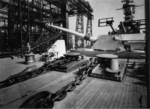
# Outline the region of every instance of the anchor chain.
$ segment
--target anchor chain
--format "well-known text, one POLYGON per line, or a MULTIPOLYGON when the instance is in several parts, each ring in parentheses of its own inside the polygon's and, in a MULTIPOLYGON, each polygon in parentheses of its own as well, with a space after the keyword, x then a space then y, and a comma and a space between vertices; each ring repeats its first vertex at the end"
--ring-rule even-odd
POLYGON ((48 91, 42 91, 32 96, 23 103, 19 108, 36 108, 38 104, 48 97, 51 97, 53 95, 48 91))
POLYGON ((73 92, 71 91, 75 90, 76 86, 75 81, 70 82, 67 86, 67 87, 66 91, 69 92, 73 92))
MULTIPOLYGON (((71 91, 75 90, 76 86, 81 84, 83 81, 83 80, 87 78, 89 69, 91 67, 87 68, 89 67, 86 67, 86 70, 83 66, 84 70, 82 70, 82 73, 80 72, 81 74, 82 75, 78 75, 76 76, 74 81, 72 81, 65 86, 60 89, 55 93, 52 93, 47 91, 43 91, 36 94, 31 97, 24 102, 19 108, 48 108, 52 109, 54 105, 55 100, 56 101, 60 101, 66 98, 67 94, 67 92, 73 92, 71 91), (45 95, 45 96, 42 95, 46 94, 45 95)), ((80 69, 78 70, 80 71, 80 69)))
POLYGON ((52 98, 52 101, 60 101, 64 99, 67 95, 66 88, 68 87, 64 87, 59 90, 54 94, 54 98, 52 98))
MULTIPOLYGON (((44 65, 38 68, 35 66, 37 65, 35 65, 28 67, 21 72, 17 74, 13 75, 9 77, 3 81, 0 81, 0 88, 2 88, 10 86, 17 83, 25 81, 30 78, 35 77, 45 72, 49 72, 48 71, 56 69, 57 67, 65 63, 69 63, 69 62, 78 60, 78 57, 65 57, 67 58, 62 58, 55 60, 51 62, 45 62, 44 65)), ((86 64, 88 62, 83 63, 85 62, 81 62, 81 63, 78 64, 80 65, 76 65, 77 67, 70 70, 72 70, 78 68, 78 67, 86 64)))

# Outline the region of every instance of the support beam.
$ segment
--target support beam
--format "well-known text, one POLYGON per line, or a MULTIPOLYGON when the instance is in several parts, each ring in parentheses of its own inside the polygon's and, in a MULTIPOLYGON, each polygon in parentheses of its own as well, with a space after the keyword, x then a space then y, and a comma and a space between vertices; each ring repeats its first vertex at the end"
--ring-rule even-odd
MULTIPOLYGON (((83 14, 77 14, 76 25, 76 30, 74 30, 80 33, 84 33, 84 21, 83 14)), ((75 36, 75 44, 76 48, 80 47, 84 47, 84 40, 79 38, 76 38, 75 36)))
MULTIPOLYGON (((62 24, 64 28, 69 28, 69 23, 68 18, 71 14, 69 13, 74 10, 83 16, 87 17, 88 13, 91 17, 93 11, 91 7, 88 2, 80 0, 77 1, 75 0, 29 0, 0 0, 0 14, 1 12, 0 19, 0 23, 2 23, 3 25, 4 20, 2 19, 5 19, 7 28, 2 28, 5 26, 0 26, 1 30, 0 31, 4 31, 2 29, 8 30, 8 38, 7 42, 8 47, 4 44, 5 50, 7 50, 13 52, 17 50, 18 51, 23 52, 22 50, 26 45, 28 41, 32 47, 40 37, 42 32, 44 33, 48 33, 48 35, 44 34, 40 41, 42 41, 41 42, 47 38, 48 40, 50 36, 56 36, 54 35, 59 32, 57 32, 53 28, 51 32, 41 25, 40 25, 34 20, 39 20, 40 22, 44 22, 45 24, 50 22, 57 25, 61 25, 62 24)), ((67 50, 69 50, 69 39, 68 34, 67 32, 64 36, 65 41, 67 50)), ((41 45, 42 47, 46 49, 44 46, 52 42, 48 42, 47 44, 41 45)), ((74 13, 73 16, 77 15, 77 13, 74 13)), ((37 50, 38 52, 38 47, 37 50)))
POLYGON ((150 62, 150 49, 149 51, 150 45, 150 36, 149 38, 150 34, 150 31, 148 31, 150 27, 150 1, 149 0, 145 0, 145 4, 146 4, 145 8, 146 16, 146 23, 147 21, 146 30, 147 30, 146 33, 146 50, 145 48, 146 52, 146 60, 147 74, 148 75, 147 78, 147 108, 150 108, 150 66, 149 68, 150 62))
MULTIPOLYGON (((87 36, 92 36, 92 19, 91 18, 87 18, 87 22, 86 33, 87 36)), ((92 46, 91 45, 91 42, 89 41, 85 41, 85 45, 88 47, 92 46)))
POLYGON ((23 56, 23 44, 22 41, 23 43, 22 32, 22 2, 21 4, 22 0, 19 0, 19 16, 20 30, 20 38, 21 52, 21 56, 23 56))

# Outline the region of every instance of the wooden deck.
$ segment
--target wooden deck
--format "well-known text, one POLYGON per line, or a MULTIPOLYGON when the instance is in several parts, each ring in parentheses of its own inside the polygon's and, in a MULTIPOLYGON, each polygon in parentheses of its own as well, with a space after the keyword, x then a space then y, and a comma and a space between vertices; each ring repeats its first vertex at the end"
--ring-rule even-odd
POLYGON ((107 108, 146 108, 147 106, 147 89, 145 79, 146 78, 142 75, 137 75, 137 73, 130 69, 129 68, 125 78, 123 82, 118 82, 107 80, 98 79, 94 78, 88 77, 81 86, 77 87, 75 91, 68 94, 67 98, 65 99, 61 102, 55 104, 56 107, 54 107, 55 109, 60 108, 83 109, 82 108, 86 109, 86 108, 90 109, 107 108), (85 85, 85 87, 82 86, 85 85))
MULTIPOLYGON (((83 109, 89 108, 87 109, 110 108, 146 108, 147 104, 147 89, 144 75, 141 75, 131 69, 128 69, 126 76, 122 82, 118 82, 109 80, 101 79, 90 77, 86 78, 81 85, 77 86, 75 90, 67 93, 67 97, 64 100, 57 102, 54 103, 54 108, 52 109, 80 109, 85 108, 83 109)), ((3 89, 0 89, 0 108, 17 108, 27 99, 32 95, 40 91, 49 91, 53 93, 65 86, 71 81, 73 81, 75 76, 74 73, 64 73, 58 72, 52 71, 54 72, 49 72, 39 76, 35 78, 32 78, 28 80, 3 89)), ((14 68, 18 71, 22 71, 16 68, 18 68, 15 61, 14 61, 14 65, 12 61, 11 64, 11 68, 15 67, 14 68), (16 67, 13 66, 15 65, 16 67)), ((8 61, 7 65, 9 66, 10 60, 9 61, 8 59, 4 61, 7 62, 8 61)), ((8 69, 7 74, 8 72, 13 73, 8 69)), ((2 74, 5 76, 10 75, 8 74, 6 75, 2 74)), ((19 61, 21 60, 16 60, 19 61)), ((5 66, 0 66, 3 67, 5 66)), ((26 66, 21 66, 24 67, 26 66)))
POLYGON ((70 95, 72 99, 70 100, 66 100, 65 104, 61 107, 64 108, 77 108, 75 109, 84 108, 92 108, 90 109, 97 108, 146 108, 147 96, 147 90, 145 85, 140 85, 144 83, 138 79, 129 77, 126 77, 126 78, 125 82, 121 83, 120 82, 108 81, 96 79, 91 80, 87 85, 86 87, 82 89, 83 90, 77 88, 76 91, 72 93, 75 93, 77 94, 73 96, 72 95, 71 93, 70 95), (76 93, 77 90, 79 93, 76 93))

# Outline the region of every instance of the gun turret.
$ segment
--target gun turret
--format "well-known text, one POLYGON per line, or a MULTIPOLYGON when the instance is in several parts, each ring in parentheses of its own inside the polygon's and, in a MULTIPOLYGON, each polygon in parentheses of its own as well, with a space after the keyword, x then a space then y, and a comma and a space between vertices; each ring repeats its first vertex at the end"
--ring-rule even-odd
POLYGON ((52 25, 48 24, 47 26, 60 30, 74 35, 80 38, 90 41, 94 42, 98 39, 95 37, 84 34, 73 31, 65 28, 52 25))

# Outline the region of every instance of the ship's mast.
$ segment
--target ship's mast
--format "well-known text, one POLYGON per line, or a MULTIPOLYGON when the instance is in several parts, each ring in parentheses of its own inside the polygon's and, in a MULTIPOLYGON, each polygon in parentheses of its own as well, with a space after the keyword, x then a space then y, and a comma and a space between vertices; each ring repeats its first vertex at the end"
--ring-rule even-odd
POLYGON ((133 4, 133 0, 125 0, 121 2, 124 2, 123 7, 125 17, 123 18, 125 19, 124 22, 129 22, 133 21, 134 16, 132 15, 135 14, 135 5, 133 4))
POLYGON ((119 31, 122 33, 130 34, 133 33, 140 33, 140 26, 141 20, 134 20, 135 8, 136 7, 143 6, 141 5, 135 5, 133 0, 124 0, 120 1, 123 2, 123 7, 120 9, 116 9, 119 10, 123 9, 125 17, 124 18, 124 22, 120 22, 120 25, 117 27, 119 27, 119 31))
POLYGON ((119 25, 118 24, 119 29, 118 30, 113 28, 113 21, 114 23, 113 17, 99 19, 98 22, 98 27, 110 26, 111 27, 113 31, 108 33, 109 34, 130 34, 141 33, 139 32, 143 29, 145 30, 145 27, 143 28, 141 26, 145 25, 145 19, 142 19, 134 20, 135 8, 135 7, 144 6, 142 5, 135 5, 134 1, 132 0, 122 0, 121 2, 123 3, 122 8, 116 10, 123 10, 124 14, 124 21, 121 21, 119 25))

